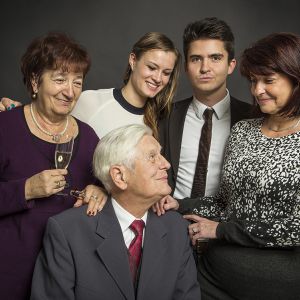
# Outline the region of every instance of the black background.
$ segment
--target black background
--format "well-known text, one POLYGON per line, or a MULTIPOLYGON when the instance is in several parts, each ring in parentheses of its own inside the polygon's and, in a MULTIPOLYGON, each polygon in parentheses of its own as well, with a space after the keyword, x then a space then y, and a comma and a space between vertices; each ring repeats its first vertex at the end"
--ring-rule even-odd
MULTIPOLYGON (((224 20, 232 27, 236 40, 236 55, 237 59, 244 48, 254 41, 272 32, 289 31, 300 34, 300 1, 266 0, 185 0, 179 1, 173 0, 118 0, 104 1, 74 0, 70 1, 58 0, 34 0, 12 1, 2 0, 0 4, 1 35, 0 54, 1 63, 0 68, 0 96, 8 96, 26 103, 29 99, 26 90, 22 82, 21 73, 19 69, 20 58, 29 43, 34 37, 45 34, 49 31, 65 31, 86 47, 92 58, 92 67, 85 81, 84 89, 92 89, 120 87, 122 83, 123 74, 127 64, 128 55, 134 42, 147 31, 159 31, 164 33, 172 39, 182 53, 182 35, 184 28, 189 22, 208 17, 215 16, 224 20)), ((247 81, 241 78, 237 69, 229 79, 228 84, 231 94, 244 101, 251 102, 247 81)), ((191 90, 182 67, 182 73, 176 99, 180 99, 191 95, 191 90)))

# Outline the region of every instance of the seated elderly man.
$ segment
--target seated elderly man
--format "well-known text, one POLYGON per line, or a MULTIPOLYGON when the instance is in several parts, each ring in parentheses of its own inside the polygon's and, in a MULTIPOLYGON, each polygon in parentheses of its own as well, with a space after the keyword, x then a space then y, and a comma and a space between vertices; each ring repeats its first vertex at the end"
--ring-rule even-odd
POLYGON ((171 166, 160 153, 161 147, 153 137, 150 129, 142 125, 129 125, 112 131, 101 140, 95 151, 93 164, 96 177, 102 182, 111 195, 102 211, 92 218, 87 216, 84 208, 71 209, 49 219, 44 239, 44 244, 36 264, 33 280, 31 299, 78 299, 87 300, 110 299, 114 300, 123 299, 161 300, 170 299, 200 299, 200 290, 196 276, 196 270, 187 230, 187 223, 178 213, 171 211, 159 218, 150 208, 153 204, 171 192, 167 179, 167 169, 171 166))

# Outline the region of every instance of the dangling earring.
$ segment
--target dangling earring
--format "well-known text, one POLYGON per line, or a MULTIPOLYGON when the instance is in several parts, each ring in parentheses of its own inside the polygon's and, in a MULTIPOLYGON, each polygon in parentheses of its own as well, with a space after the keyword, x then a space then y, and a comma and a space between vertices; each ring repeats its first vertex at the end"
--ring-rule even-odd
POLYGON ((36 99, 37 97, 37 93, 35 92, 33 92, 32 97, 32 99, 36 99))

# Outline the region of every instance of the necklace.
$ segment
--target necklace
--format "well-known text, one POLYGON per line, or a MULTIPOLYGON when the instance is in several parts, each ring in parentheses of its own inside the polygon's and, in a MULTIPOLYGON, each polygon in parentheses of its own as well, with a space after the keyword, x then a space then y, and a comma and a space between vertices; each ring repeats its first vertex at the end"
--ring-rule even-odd
POLYGON ((63 130, 59 133, 52 133, 44 129, 37 121, 34 114, 33 109, 33 105, 31 102, 30 108, 30 112, 33 120, 38 129, 41 131, 45 134, 52 137, 52 140, 55 142, 59 142, 61 136, 63 136, 67 129, 69 123, 69 119, 67 116, 66 124, 63 130))
POLYGON ((298 127, 300 123, 300 119, 299 119, 296 124, 293 125, 289 127, 282 129, 278 129, 278 130, 270 128, 269 124, 268 126, 268 129, 271 131, 276 132, 280 132, 290 130, 298 127))

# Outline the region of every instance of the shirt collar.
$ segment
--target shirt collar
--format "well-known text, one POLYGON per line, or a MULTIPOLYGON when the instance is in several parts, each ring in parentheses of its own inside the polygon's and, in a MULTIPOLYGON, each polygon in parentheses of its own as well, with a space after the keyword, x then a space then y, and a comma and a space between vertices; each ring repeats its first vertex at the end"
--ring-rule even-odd
MULTIPOLYGON (((210 107, 214 110, 214 114, 217 118, 218 119, 222 119, 222 118, 226 112, 230 109, 230 95, 228 89, 226 89, 226 94, 224 98, 213 106, 214 107, 210 107)), ((198 118, 203 120, 203 114, 204 112, 208 107, 198 100, 197 100, 194 95, 192 102, 193 107, 198 118)))
MULTIPOLYGON (((128 229, 132 222, 138 218, 135 217, 126 210, 113 198, 111 198, 112 204, 117 218, 120 224, 122 231, 123 232, 128 229)), ((146 211, 146 212, 141 219, 144 221, 145 225, 147 220, 148 211, 146 211)))

